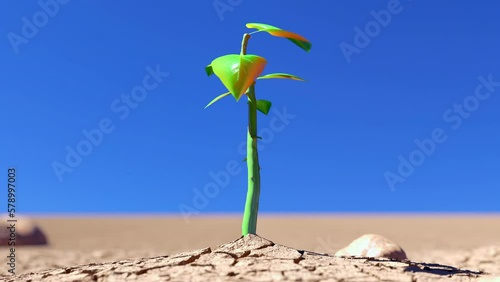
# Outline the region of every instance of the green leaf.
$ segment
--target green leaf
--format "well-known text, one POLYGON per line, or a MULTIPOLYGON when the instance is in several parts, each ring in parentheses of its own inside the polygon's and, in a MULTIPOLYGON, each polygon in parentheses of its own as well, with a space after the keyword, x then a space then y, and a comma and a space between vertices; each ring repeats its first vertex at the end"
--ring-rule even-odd
POLYGON ((269 74, 262 76, 261 76, 256 79, 275 79, 273 78, 280 79, 290 79, 300 81, 305 81, 305 80, 297 76, 291 74, 281 73, 271 73, 273 74, 269 74))
POLYGON ((238 102, 241 97, 255 81, 257 77, 261 74, 264 69, 267 62, 264 58, 256 55, 249 55, 232 54, 226 55, 217 58, 209 65, 214 73, 231 93, 238 102))
POLYGON ((213 74, 214 74, 213 70, 211 65, 208 65, 205 69, 207 75, 209 76, 213 74))
POLYGON ((265 100, 257 100, 256 107, 257 105, 257 110, 258 110, 266 115, 267 115, 272 105, 273 104, 269 101, 265 100))
POLYGON ((308 52, 311 50, 312 45, 307 39, 300 35, 292 32, 281 29, 277 27, 266 24, 258 23, 247 23, 246 26, 248 28, 254 28, 260 31, 264 31, 274 36, 279 37, 287 38, 301 48, 308 52))
POLYGON ((221 99, 231 94, 230 92, 225 92, 227 93, 224 93, 220 95, 213 99, 210 103, 206 105, 204 109, 208 108, 211 105, 221 99))

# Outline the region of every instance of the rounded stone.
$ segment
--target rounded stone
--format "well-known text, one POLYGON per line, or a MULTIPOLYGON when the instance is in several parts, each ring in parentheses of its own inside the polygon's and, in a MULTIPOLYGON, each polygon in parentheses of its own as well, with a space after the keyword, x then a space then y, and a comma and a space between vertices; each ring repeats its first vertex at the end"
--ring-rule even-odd
POLYGON ((28 245, 47 245, 48 243, 46 235, 43 232, 40 227, 35 224, 32 220, 26 217, 16 215, 16 218, 10 218, 6 215, 0 216, 0 246, 15 247, 19 246, 28 245), (17 221, 7 221, 13 219, 17 221), (13 244, 15 241, 15 246, 13 244))
POLYGON ((401 260, 405 260, 408 259, 405 252, 399 245, 392 241, 380 235, 374 234, 365 234, 354 240, 349 245, 335 253, 335 256, 349 256, 362 257, 385 258, 401 260))

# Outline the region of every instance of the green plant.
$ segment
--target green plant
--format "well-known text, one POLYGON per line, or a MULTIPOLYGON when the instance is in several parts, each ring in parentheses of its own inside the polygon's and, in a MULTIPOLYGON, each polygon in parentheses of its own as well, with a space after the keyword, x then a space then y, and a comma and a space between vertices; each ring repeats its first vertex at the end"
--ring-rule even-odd
POLYGON ((267 115, 271 107, 272 103, 267 100, 257 100, 255 90, 256 80, 265 79, 288 79, 304 81, 301 77, 284 73, 276 73, 260 76, 264 69, 267 62, 264 58, 256 55, 251 55, 246 52, 248 41, 253 33, 262 32, 266 32, 274 36, 286 38, 309 53, 311 47, 311 43, 303 37, 295 33, 284 30, 270 25, 258 23, 248 23, 245 27, 258 29, 251 33, 245 33, 243 37, 240 54, 230 54, 219 57, 212 61, 205 69, 208 76, 215 74, 229 91, 220 95, 211 101, 205 108, 225 97, 231 95, 238 101, 242 96, 246 94, 248 98, 248 111, 247 156, 246 160, 248 169, 248 185, 247 196, 242 225, 242 235, 245 236, 250 233, 256 234, 257 218, 259 205, 260 187, 260 170, 257 147, 257 125, 257 110, 267 115))

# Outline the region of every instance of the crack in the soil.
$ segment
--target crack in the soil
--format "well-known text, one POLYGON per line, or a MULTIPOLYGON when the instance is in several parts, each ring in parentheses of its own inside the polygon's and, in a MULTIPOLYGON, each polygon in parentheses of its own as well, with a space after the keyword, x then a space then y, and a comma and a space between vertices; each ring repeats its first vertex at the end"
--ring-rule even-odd
POLYGON ((216 266, 212 264, 203 264, 193 263, 189 266, 198 267, 209 267, 213 269, 211 270, 215 270, 216 268, 216 266))
MULTIPOLYGON (((192 263, 201 257, 204 254, 197 254, 199 255, 194 255, 190 256, 187 260, 181 261, 178 263, 174 265, 168 265, 170 264, 156 266, 152 267, 145 268, 137 271, 131 272, 132 273, 137 275, 141 275, 146 273, 151 270, 174 266, 178 266, 187 265, 192 263)), ((178 258, 181 258, 185 256, 182 256, 178 258)))
POLYGON ((299 264, 300 266, 300 261, 304 260, 305 258, 301 255, 299 258, 295 259, 293 259, 293 261, 295 264, 299 264))
POLYGON ((216 253, 225 254, 230 256, 234 260, 231 264, 230 266, 232 266, 236 265, 236 262, 237 264, 239 258, 243 258, 248 256, 250 253, 250 251, 248 251, 248 254, 244 253, 243 256, 239 257, 235 254, 227 252, 221 251, 215 251, 217 252, 213 252, 216 253))
POLYGON ((236 254, 228 252, 222 251, 217 251, 213 253, 218 253, 225 254, 229 255, 236 260, 242 258, 248 257, 251 253, 251 251, 249 250, 244 251, 239 257, 237 254, 236 254))

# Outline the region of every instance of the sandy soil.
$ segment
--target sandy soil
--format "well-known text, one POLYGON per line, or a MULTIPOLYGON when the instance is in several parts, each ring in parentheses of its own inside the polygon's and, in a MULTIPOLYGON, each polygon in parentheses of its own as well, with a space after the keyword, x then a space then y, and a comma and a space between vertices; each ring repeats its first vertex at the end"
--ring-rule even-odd
MULTIPOLYGON (((309 253, 300 253, 302 264, 317 264, 320 270, 322 263, 332 267, 332 263, 353 270, 345 272, 347 276, 337 275, 332 281, 342 278, 346 281, 367 281, 360 273, 372 273, 370 280, 378 275, 392 275, 394 281, 416 281, 428 281, 448 279, 469 281, 479 271, 500 275, 500 215, 460 216, 438 215, 413 216, 409 215, 391 216, 374 215, 342 216, 313 215, 309 216, 288 215, 284 216, 260 216, 259 221, 259 235, 281 245, 312 252, 332 254, 364 233, 376 233, 395 241, 403 247, 412 262, 426 262, 428 271, 421 271, 417 276, 411 271, 403 271, 412 267, 420 269, 418 265, 392 265, 386 267, 387 262, 375 262, 367 260, 340 263, 338 258, 322 257, 309 253), (472 271, 457 273, 454 277, 433 273, 434 270, 448 272, 431 263, 451 266, 472 271), (396 270, 397 275, 388 273, 388 269, 396 270), (406 274, 400 276, 399 270, 406 274)), ((146 217, 40 218, 34 219, 47 235, 50 245, 46 247, 17 247, 16 275, 48 269, 74 266, 83 264, 113 262, 109 264, 93 266, 105 269, 118 261, 133 268, 154 264, 172 267, 177 258, 183 258, 172 254, 200 249, 205 250, 203 255, 193 256, 197 261, 201 256, 205 260, 220 255, 216 251, 220 245, 233 241, 240 237, 240 216, 217 216, 194 218, 186 222, 182 217, 150 217, 146 217), (210 252, 206 252, 207 246, 212 248, 210 252)), ((157 266, 155 271, 134 270, 126 277, 136 277, 135 271, 156 275, 143 281, 166 281, 175 276, 161 276, 157 266)), ((0 274, 7 274, 6 256, 0 255, 0 274)), ((321 281, 321 272, 309 271, 311 281, 321 281)), ((291 281, 296 278, 295 268, 287 277, 291 281)), ((269 276, 258 281, 273 281, 273 276, 269 276)), ((282 280, 285 276, 276 276, 274 280, 282 280)), ((1 248, 0 252, 7 254, 7 248, 1 248)), ((297 264, 293 257, 288 263, 297 264)), ((298 267, 292 264, 282 267, 298 267)), ((224 273, 222 268, 215 273, 224 273)), ((98 281, 113 281, 102 278, 98 281)), ((47 279, 57 277, 50 274, 47 279)), ((75 275, 82 274, 75 269, 75 275)), ((219 279, 229 281, 229 277, 219 279)), ((279 273, 288 273, 281 269, 279 273)), ((272 260, 272 255, 267 257, 272 260)))

